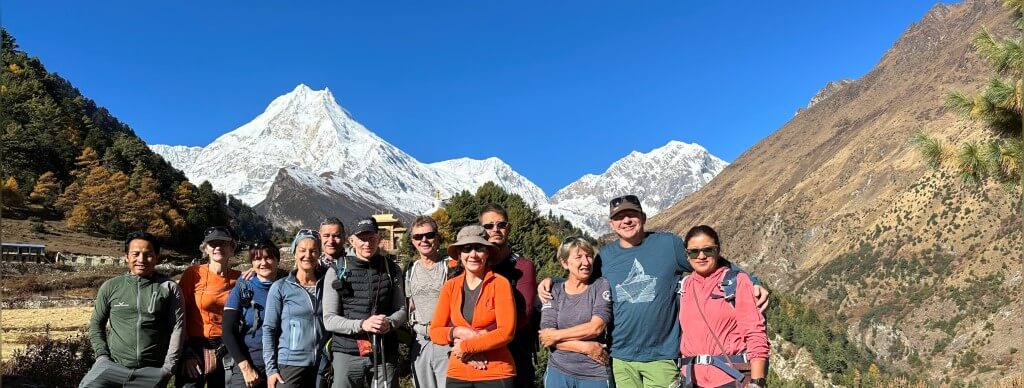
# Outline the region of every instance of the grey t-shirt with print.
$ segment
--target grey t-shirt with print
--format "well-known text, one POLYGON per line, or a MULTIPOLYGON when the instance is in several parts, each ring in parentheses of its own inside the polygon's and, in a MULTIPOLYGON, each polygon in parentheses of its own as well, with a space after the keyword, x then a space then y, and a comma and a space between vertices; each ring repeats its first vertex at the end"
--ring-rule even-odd
MULTIPOLYGON (((607 325, 611 323, 611 303, 610 290, 607 280, 602 277, 595 280, 583 293, 572 295, 565 292, 563 282, 552 288, 552 300, 542 306, 540 327, 562 329, 568 328, 591 321, 594 316, 600 317, 607 325)), ((553 350, 548 359, 549 366, 571 376, 584 379, 607 379, 609 375, 608 367, 599 364, 584 354, 560 350, 553 350)), ((607 345, 608 341, 607 334, 593 339, 607 345)))
POLYGON ((419 261, 413 263, 406 281, 406 292, 415 307, 410 316, 410 321, 415 332, 422 336, 429 337, 428 326, 434 314, 439 297, 441 288, 446 279, 447 271, 445 260, 437 262, 429 269, 419 261))

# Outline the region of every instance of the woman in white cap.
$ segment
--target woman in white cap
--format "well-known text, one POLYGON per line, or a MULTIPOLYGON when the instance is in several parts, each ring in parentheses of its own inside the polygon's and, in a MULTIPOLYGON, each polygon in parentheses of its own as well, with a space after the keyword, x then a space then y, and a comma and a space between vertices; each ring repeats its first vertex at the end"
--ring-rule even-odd
POLYGON ((452 346, 448 367, 446 385, 450 388, 475 387, 513 387, 512 378, 516 374, 515 365, 507 346, 512 340, 516 324, 515 302, 511 285, 507 279, 492 272, 487 264, 490 257, 496 254, 497 248, 487 240, 486 232, 480 225, 471 225, 460 229, 455 242, 448 246, 448 256, 459 258, 465 270, 462 274, 446 282, 443 286, 429 330, 431 339, 435 344, 452 346))
POLYGON ((225 381, 223 359, 227 352, 221 339, 223 310, 231 291, 235 285, 240 272, 232 269, 229 262, 235 253, 236 241, 234 232, 227 226, 215 226, 206 229, 200 248, 207 263, 194 265, 186 269, 178 283, 182 291, 185 314, 185 329, 187 341, 183 354, 183 364, 175 380, 175 387, 224 387, 225 381))
POLYGON ((295 269, 285 278, 275 281, 268 293, 263 332, 263 354, 268 387, 315 387, 326 338, 321 315, 323 279, 318 272, 321 244, 318 231, 303 229, 298 232, 292 243, 292 250, 295 260, 295 269))

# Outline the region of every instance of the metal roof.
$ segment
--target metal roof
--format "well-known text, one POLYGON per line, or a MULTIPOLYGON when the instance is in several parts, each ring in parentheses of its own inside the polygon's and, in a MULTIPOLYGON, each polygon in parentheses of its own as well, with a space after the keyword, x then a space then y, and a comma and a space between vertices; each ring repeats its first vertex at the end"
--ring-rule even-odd
POLYGON ((22 243, 16 243, 4 242, 3 241, 2 246, 22 247, 39 248, 44 248, 44 250, 46 246, 42 244, 22 243))

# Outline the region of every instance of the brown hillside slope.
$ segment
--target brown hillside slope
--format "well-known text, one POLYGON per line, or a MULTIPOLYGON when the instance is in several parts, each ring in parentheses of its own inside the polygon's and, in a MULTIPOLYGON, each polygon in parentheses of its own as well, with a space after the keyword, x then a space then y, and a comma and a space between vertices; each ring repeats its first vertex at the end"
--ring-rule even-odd
POLYGON ((975 93, 990 77, 989 69, 972 50, 969 38, 984 25, 1001 37, 1010 34, 1011 13, 992 1, 973 1, 952 6, 938 5, 905 32, 870 73, 798 115, 780 129, 745 152, 706 187, 651 220, 651 229, 667 229, 682 234, 692 225, 706 223, 722 231, 725 255, 760 274, 770 285, 796 292, 811 302, 849 319, 849 334, 871 347, 883 360, 910 370, 925 371, 934 377, 979 378, 988 382, 1008 373, 1020 373, 1024 349, 1024 312, 1022 308, 1022 257, 1024 250, 1015 195, 998 186, 966 187, 949 174, 931 172, 910 141, 915 132, 923 128, 951 140, 977 137, 983 129, 945 109, 941 95, 953 88, 975 93))

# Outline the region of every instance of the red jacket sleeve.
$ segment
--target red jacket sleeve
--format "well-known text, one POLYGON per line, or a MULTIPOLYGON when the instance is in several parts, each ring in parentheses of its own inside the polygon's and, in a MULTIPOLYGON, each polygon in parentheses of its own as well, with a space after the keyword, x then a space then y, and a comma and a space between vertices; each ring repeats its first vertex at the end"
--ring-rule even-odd
POLYGON ((522 277, 517 281, 516 288, 521 295, 523 295, 525 303, 524 309, 526 314, 521 321, 516 323, 519 328, 523 328, 530 323, 534 312, 534 302, 536 298, 537 283, 535 266, 529 259, 521 258, 516 262, 516 266, 522 273, 522 277))
POLYGON ((769 345, 766 333, 765 319, 758 309, 753 294, 753 284, 747 273, 740 273, 737 277, 737 287, 735 294, 737 327, 745 340, 748 359, 767 359, 769 354, 769 345))

